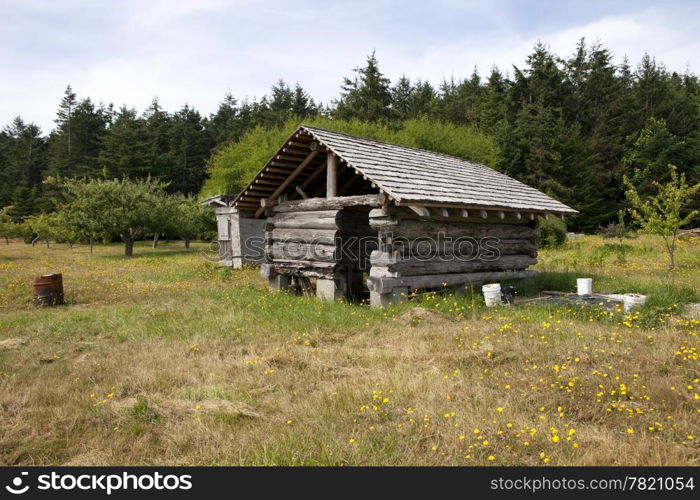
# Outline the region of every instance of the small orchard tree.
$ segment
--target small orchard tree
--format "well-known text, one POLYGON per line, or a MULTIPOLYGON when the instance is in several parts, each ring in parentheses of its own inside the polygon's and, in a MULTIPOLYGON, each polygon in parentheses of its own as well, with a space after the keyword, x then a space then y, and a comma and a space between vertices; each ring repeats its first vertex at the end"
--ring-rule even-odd
POLYGON ((15 237, 20 236, 22 233, 21 225, 16 223, 11 216, 12 206, 7 206, 0 210, 0 237, 4 238, 7 244, 9 245, 9 239, 15 237))
MULTIPOLYGON (((64 229, 73 236, 76 241, 87 241, 90 247, 90 254, 93 254, 94 241, 107 239, 110 235, 106 233, 99 220, 93 216, 89 208, 89 203, 85 203, 86 198, 73 199, 67 204, 60 207, 58 213, 59 222, 64 229)), ((68 190, 69 194, 72 191, 68 190)))
POLYGON ((698 214, 697 210, 686 210, 694 200, 700 189, 700 183, 693 186, 688 185, 684 174, 678 174, 675 166, 669 165, 671 180, 663 185, 656 181, 652 181, 657 193, 643 200, 638 193, 633 183, 625 175, 624 182, 627 189, 626 196, 631 208, 630 212, 632 217, 641 227, 644 232, 662 236, 669 259, 669 269, 673 269, 675 265, 675 251, 678 232, 681 227, 689 222, 698 214))
POLYGON ((50 239, 55 238, 58 234, 56 217, 52 214, 40 214, 32 216, 26 217, 24 222, 26 229, 26 231, 32 235, 32 247, 40 240, 44 240, 46 247, 50 248, 50 239))
POLYGON ((165 190, 167 184, 150 178, 139 180, 125 178, 110 180, 99 179, 83 180, 69 180, 64 182, 66 203, 59 209, 76 231, 92 240, 97 237, 112 236, 119 236, 124 243, 125 256, 132 257, 134 241, 147 235, 160 232, 164 217, 161 207, 168 199, 165 190))
POLYGON ((176 235, 183 239, 186 249, 190 249, 190 241, 198 237, 207 230, 207 218, 211 216, 209 208, 201 206, 194 197, 190 197, 179 195, 174 197, 173 211, 174 215, 173 220, 175 223, 173 230, 176 235))
POLYGON ((159 203, 157 213, 153 215, 158 219, 154 219, 152 248, 157 248, 159 238, 165 234, 168 238, 178 236, 180 229, 180 220, 181 216, 179 208, 180 201, 183 197, 181 194, 163 196, 159 203))

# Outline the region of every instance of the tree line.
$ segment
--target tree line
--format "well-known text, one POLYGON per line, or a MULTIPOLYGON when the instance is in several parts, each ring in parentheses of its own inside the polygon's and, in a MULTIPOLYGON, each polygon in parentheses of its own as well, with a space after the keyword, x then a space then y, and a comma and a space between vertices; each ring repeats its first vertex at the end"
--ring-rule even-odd
POLYGON ((200 205, 196 197, 167 193, 168 184, 151 178, 132 180, 125 177, 121 179, 99 179, 77 178, 48 181, 62 194, 54 212, 27 216, 20 223, 13 219, 7 207, 0 209, 0 235, 9 244, 9 238, 22 237, 34 244, 42 239, 48 248, 51 240, 67 243, 72 247, 74 242, 88 243, 92 254, 93 243, 108 242, 117 239, 123 242, 125 256, 132 257, 135 241, 152 236, 154 248, 160 235, 183 239, 186 250, 190 248, 190 241, 197 238, 215 238, 213 209, 200 205))
MULTIPOLYGON (((268 131, 275 137, 291 123, 307 120, 365 123, 392 131, 420 125, 434 128, 436 123, 471 129, 470 136, 490 139, 498 151, 490 156, 488 165, 546 192, 582 212, 569 220, 574 229, 589 231, 617 219, 618 210, 626 205, 623 177, 627 176, 643 196, 653 193, 654 183, 670 181, 669 163, 693 185, 700 181, 700 82, 695 74, 670 71, 647 54, 635 66, 626 59, 615 65, 611 51, 600 44, 589 45, 582 39, 573 54, 561 58, 544 45, 537 43, 523 65, 504 70, 495 67, 482 76, 476 68, 468 79, 445 79, 437 85, 403 76, 393 82, 383 74, 373 53, 341 83, 338 97, 325 105, 319 104, 298 84, 292 88, 280 79, 260 100, 239 99, 226 94, 215 113, 205 117, 187 104, 174 113, 163 110, 156 99, 142 114, 127 106, 117 109, 78 98, 69 86, 56 114, 56 128, 46 137, 37 126, 17 118, 0 133, 0 206, 11 206, 10 216, 19 218, 54 209, 56 190, 46 179, 87 177, 92 179, 151 178, 167 183, 167 192, 191 195, 199 193, 205 180, 220 166, 223 149, 245 142, 247 135, 268 131)), ((455 149, 449 138, 435 135, 421 147, 442 151, 455 149)), ((240 177, 232 186, 245 184, 251 170, 232 163, 229 170, 240 177)))

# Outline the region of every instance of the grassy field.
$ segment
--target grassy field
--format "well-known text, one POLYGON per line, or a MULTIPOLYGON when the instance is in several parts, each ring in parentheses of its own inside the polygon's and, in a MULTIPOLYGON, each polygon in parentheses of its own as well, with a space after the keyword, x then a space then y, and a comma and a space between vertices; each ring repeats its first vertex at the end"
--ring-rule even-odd
POLYGON ((485 309, 478 294, 429 293, 392 309, 375 309, 269 292, 256 269, 221 270, 203 258, 204 243, 186 252, 181 243, 161 244, 157 250, 137 245, 134 259, 123 258, 119 246, 97 247, 92 257, 86 247, 34 247, 18 242, 0 246, 0 463, 13 465, 244 464, 594 465, 700 464, 700 374, 698 368, 700 321, 683 316, 683 304, 700 301, 700 241, 680 242, 677 270, 667 272, 660 241, 650 236, 627 240, 624 252, 609 240, 584 236, 540 255, 540 277, 517 285, 525 296, 544 289, 574 291, 576 277, 594 277, 594 291, 648 293, 650 302, 632 316, 599 308, 529 305, 485 309), (46 272, 63 272, 67 306, 36 309, 31 302, 31 279, 46 272))

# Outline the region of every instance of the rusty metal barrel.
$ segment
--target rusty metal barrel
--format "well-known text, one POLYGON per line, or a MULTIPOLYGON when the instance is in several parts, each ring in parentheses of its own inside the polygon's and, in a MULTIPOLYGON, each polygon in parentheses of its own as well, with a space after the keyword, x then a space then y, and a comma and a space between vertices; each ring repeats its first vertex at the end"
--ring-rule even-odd
POLYGON ((47 274, 35 279, 33 283, 34 301, 35 305, 42 305, 49 306, 60 305, 64 303, 64 298, 62 274, 47 274))

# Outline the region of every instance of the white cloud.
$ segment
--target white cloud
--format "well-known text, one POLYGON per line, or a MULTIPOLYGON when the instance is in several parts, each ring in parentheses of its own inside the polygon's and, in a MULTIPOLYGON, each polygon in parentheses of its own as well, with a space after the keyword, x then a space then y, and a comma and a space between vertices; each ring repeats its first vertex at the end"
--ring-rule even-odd
POLYGON ((700 43, 695 22, 700 16, 700 8, 689 9, 685 16, 671 15, 662 9, 650 8, 639 12, 605 18, 583 25, 527 37, 514 33, 508 37, 502 33, 491 36, 466 36, 464 40, 448 45, 436 45, 420 55, 395 54, 391 64, 394 76, 399 75, 407 67, 411 68, 409 74, 418 75, 433 81, 438 81, 453 74, 457 77, 467 77, 475 64, 483 77, 494 64, 504 71, 509 71, 514 63, 518 67, 524 66, 525 60, 535 44, 540 41, 548 45, 554 53, 563 57, 571 55, 580 39, 584 36, 589 44, 599 41, 613 52, 615 62, 619 64, 625 54, 634 65, 639 61, 645 52, 649 53, 672 70, 683 72, 688 66, 692 72, 700 70, 700 43))
MULTIPOLYGON (((321 7, 316 2, 266 3, 252 1, 190 0, 162 1, 132 2, 115 11, 107 5, 86 9, 83 3, 63 5, 63 11, 51 4, 36 3, 0 22, 0 124, 7 123, 16 113, 39 123, 48 132, 65 85, 69 82, 80 96, 144 109, 157 94, 165 108, 173 110, 188 102, 204 113, 214 112, 224 93, 229 90, 238 97, 263 95, 280 76, 291 83, 298 81, 316 98, 326 102, 338 95, 341 79, 362 63, 369 52, 376 48, 382 69, 393 79, 403 74, 437 83, 444 77, 467 77, 476 63, 484 76, 494 63, 507 72, 513 63, 520 67, 538 39, 560 55, 570 55, 581 36, 592 42, 598 39, 615 53, 618 63, 625 53, 636 63, 646 50, 673 70, 700 70, 700 49, 696 21, 700 16, 700 5, 691 4, 673 9, 653 7, 554 29, 530 27, 500 4, 447 2, 432 9, 408 3, 387 4, 368 1, 353 4, 339 3, 321 7)), ((528 12, 534 22, 542 13, 528 12)))

